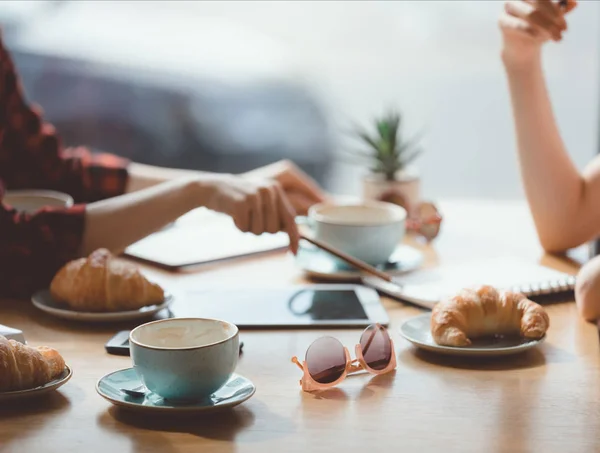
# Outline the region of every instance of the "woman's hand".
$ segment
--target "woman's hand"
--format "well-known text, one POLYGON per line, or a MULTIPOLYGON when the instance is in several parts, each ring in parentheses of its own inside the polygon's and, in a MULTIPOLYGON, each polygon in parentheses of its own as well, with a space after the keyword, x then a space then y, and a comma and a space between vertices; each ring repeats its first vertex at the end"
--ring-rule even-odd
POLYGON ((575 291, 575 297, 576 305, 581 316, 587 321, 591 322, 600 319, 600 256, 596 256, 585 264, 580 270, 577 276, 575 291))
POLYGON ((566 0, 566 6, 561 6, 556 0, 513 0, 506 2, 504 10, 499 19, 499 25, 503 35, 503 46, 502 55, 505 63, 520 63, 529 61, 538 54, 542 44, 550 40, 561 41, 563 33, 568 29, 564 14, 572 10, 577 4, 576 0, 566 0))
POLYGON ((298 251, 299 233, 295 220, 295 211, 281 186, 277 181, 266 179, 260 180, 231 175, 215 174, 200 177, 199 183, 203 199, 199 204, 215 211, 230 215, 238 229, 258 235, 266 232, 271 233, 286 231, 290 239, 290 249, 294 254, 298 251))
POLYGON ((324 193, 317 183, 309 176, 290 161, 284 160, 249 172, 242 175, 245 179, 255 180, 256 179, 268 179, 278 182, 281 188, 285 193, 290 203, 293 207, 297 215, 305 215, 312 204, 323 202, 326 198, 324 193))

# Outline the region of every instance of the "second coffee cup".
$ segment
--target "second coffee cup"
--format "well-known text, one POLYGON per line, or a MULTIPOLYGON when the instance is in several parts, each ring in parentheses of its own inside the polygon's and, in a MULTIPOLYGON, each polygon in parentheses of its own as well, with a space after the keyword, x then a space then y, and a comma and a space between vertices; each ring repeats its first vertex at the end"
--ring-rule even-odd
POLYGON ((401 207, 387 202, 368 201, 354 204, 339 204, 323 203, 312 206, 309 210, 308 215, 302 223, 307 223, 314 233, 315 238, 332 246, 356 258, 373 265, 386 263, 403 238, 405 233, 407 212, 401 207))

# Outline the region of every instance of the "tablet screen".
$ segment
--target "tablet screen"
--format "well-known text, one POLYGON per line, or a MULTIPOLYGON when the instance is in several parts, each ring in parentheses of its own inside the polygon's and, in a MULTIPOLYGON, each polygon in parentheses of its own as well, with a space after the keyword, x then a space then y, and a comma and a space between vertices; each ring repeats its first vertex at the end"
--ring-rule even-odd
POLYGON ((220 290, 188 291, 185 298, 176 298, 172 308, 173 315, 177 317, 206 317, 226 320, 240 326, 275 326, 321 324, 328 321, 363 320, 368 325, 368 317, 356 292, 351 289, 332 289, 288 288, 286 289, 267 289, 220 290))

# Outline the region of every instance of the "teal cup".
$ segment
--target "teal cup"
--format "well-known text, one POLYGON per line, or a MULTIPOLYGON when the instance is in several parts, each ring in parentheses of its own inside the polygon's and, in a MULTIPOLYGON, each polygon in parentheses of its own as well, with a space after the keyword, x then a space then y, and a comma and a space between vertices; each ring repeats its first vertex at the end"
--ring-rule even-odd
POLYGON ((176 318, 156 321, 141 325, 130 332, 130 349, 134 369, 142 382, 151 391, 166 399, 184 401, 205 399, 222 387, 230 378, 236 367, 239 355, 239 339, 238 328, 233 324, 220 320, 197 318, 176 318))
POLYGON ((407 212, 402 207, 386 202, 366 201, 361 203, 347 204, 335 204, 325 203, 314 205, 309 209, 308 216, 299 218, 298 223, 307 225, 312 231, 315 238, 329 245, 371 265, 378 265, 386 263, 405 235, 407 212))

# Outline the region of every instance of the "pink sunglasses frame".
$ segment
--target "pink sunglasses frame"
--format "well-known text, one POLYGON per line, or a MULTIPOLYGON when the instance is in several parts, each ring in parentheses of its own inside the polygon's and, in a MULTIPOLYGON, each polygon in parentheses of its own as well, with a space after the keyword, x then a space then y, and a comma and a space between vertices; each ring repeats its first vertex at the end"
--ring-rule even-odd
MULTIPOLYGON (((294 363, 303 371, 303 375, 299 382, 304 392, 309 392, 325 390, 335 386, 345 380, 348 375, 364 370, 373 375, 381 375, 390 372, 396 368, 397 362, 393 340, 386 329, 379 324, 374 324, 377 329, 381 328, 384 329, 390 341, 391 355, 390 363, 383 370, 376 370, 369 367, 365 361, 361 344, 360 343, 355 346, 356 359, 352 360, 348 348, 344 346, 344 350, 346 361, 344 373, 337 380, 325 384, 315 381, 309 373, 306 361, 300 362, 296 355, 290 360, 294 363)), ((369 341, 368 346, 372 338, 377 331, 375 329, 369 341)))

